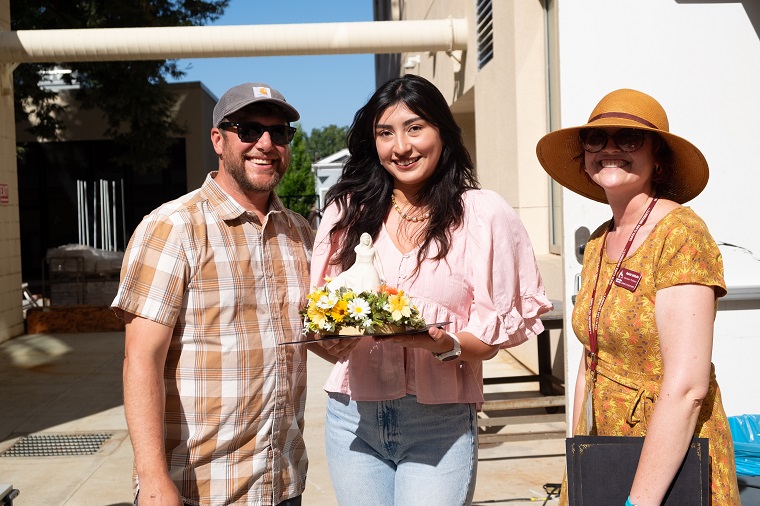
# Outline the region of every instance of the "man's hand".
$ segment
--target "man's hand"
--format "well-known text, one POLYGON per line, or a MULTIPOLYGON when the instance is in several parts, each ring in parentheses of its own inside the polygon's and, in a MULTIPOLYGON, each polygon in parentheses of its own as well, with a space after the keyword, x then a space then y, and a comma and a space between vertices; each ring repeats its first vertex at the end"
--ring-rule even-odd
POLYGON ((138 506, 183 506, 183 501, 174 483, 167 477, 151 477, 147 479, 140 479, 139 487, 138 502, 138 506))

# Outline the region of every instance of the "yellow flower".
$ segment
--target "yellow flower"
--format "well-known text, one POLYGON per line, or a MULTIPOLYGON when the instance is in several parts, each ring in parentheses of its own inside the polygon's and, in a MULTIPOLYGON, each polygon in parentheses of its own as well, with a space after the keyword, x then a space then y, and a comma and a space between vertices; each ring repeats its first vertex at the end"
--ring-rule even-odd
POLYGON ((398 321, 402 319, 402 317, 410 317, 411 315, 410 299, 405 295, 403 291, 399 291, 398 295, 389 295, 388 300, 388 305, 387 309, 391 312, 392 321, 398 321))
POLYGON ((304 318, 304 332, 336 332, 348 325, 366 329, 369 334, 379 322, 395 322, 417 328, 424 324, 424 320, 420 317, 418 309, 411 303, 410 299, 403 291, 388 287, 384 287, 377 292, 365 293, 361 294, 346 288, 331 290, 326 287, 314 287, 312 292, 308 294, 307 303, 301 314, 304 318))
POLYGON ((341 323, 347 314, 348 304, 347 300, 341 299, 333 306, 329 316, 337 323, 341 323))
POLYGON ((327 322, 327 316, 324 311, 314 304, 310 304, 307 310, 307 317, 317 328, 322 329, 326 329, 325 325, 327 322))

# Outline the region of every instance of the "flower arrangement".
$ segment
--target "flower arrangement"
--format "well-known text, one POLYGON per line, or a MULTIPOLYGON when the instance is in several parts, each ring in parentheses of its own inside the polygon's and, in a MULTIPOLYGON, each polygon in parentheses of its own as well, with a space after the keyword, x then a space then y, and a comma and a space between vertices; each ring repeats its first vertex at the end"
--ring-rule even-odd
POLYGON ((314 289, 308 296, 308 303, 301 313, 304 317, 304 332, 313 332, 325 335, 334 334, 350 335, 401 332, 407 330, 425 327, 425 323, 417 308, 403 291, 384 285, 380 286, 377 291, 365 291, 358 293, 345 287, 332 290, 325 286, 314 289))

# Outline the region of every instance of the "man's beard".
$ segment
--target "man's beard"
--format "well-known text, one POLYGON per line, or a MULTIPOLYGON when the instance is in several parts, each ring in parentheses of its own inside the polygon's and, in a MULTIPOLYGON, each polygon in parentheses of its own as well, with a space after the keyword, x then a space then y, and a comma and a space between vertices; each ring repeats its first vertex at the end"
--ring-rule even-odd
POLYGON ((274 173, 268 181, 263 181, 253 180, 246 171, 245 164, 246 162, 242 155, 237 155, 229 150, 224 148, 223 153, 223 160, 225 168, 230 175, 237 184, 241 191, 245 192, 264 193, 270 193, 280 182, 290 160, 286 158, 278 160, 279 169, 273 169, 274 173))

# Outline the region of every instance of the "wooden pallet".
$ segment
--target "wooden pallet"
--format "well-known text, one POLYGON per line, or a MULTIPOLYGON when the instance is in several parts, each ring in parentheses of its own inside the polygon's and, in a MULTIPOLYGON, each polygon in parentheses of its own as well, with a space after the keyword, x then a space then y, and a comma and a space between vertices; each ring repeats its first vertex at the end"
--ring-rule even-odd
POLYGON ((124 321, 116 317, 113 311, 109 307, 91 306, 53 306, 42 308, 31 308, 27 310, 27 334, 54 333, 72 333, 118 331, 124 331, 124 321))

